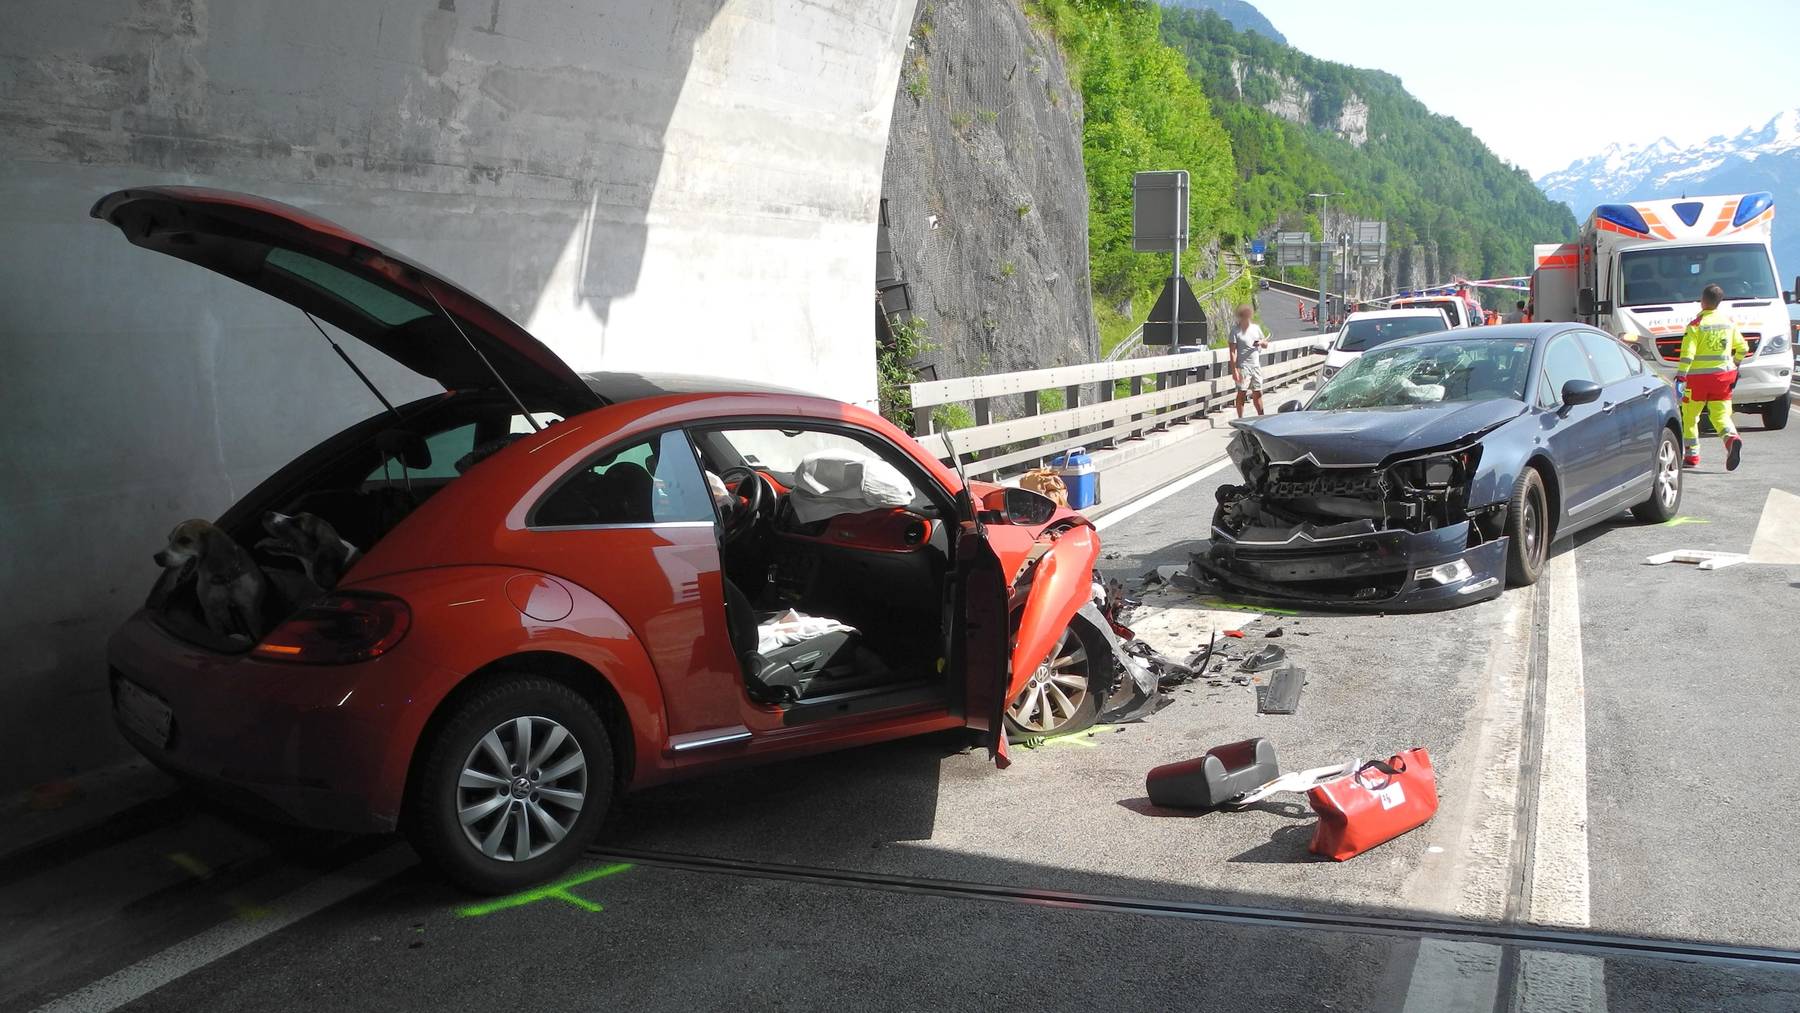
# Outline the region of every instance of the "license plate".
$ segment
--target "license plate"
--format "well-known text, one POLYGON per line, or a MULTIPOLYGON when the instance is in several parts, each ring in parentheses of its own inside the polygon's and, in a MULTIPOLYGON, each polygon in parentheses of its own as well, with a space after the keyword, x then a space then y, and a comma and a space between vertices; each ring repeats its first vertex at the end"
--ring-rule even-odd
POLYGON ((166 747, 172 725, 172 710, 160 698, 127 679, 119 678, 115 681, 115 713, 120 724, 133 734, 160 748, 166 747))

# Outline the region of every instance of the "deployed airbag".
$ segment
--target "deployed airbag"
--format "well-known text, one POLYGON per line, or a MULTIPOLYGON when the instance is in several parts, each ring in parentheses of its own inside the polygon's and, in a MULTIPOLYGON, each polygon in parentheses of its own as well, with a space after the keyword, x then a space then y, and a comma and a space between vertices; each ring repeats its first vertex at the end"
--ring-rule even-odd
POLYGON ((842 449, 829 449, 809 453, 798 463, 789 500, 796 518, 803 524, 821 521, 840 514, 909 506, 915 498, 914 486, 896 468, 872 454, 842 449))

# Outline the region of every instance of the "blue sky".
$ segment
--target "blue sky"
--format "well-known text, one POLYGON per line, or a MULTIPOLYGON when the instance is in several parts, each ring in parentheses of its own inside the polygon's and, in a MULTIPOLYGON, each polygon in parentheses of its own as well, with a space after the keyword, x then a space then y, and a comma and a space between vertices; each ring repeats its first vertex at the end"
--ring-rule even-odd
POLYGON ((1635 3, 1586 0, 1525 0, 1448 4, 1426 0, 1251 0, 1295 46, 1317 57, 1394 72, 1430 109, 1459 118, 1500 155, 1538 176, 1617 142, 1649 142, 1662 135, 1684 144, 1762 124, 1782 110, 1800 106, 1800 4, 1793 0, 1647 0, 1635 3))

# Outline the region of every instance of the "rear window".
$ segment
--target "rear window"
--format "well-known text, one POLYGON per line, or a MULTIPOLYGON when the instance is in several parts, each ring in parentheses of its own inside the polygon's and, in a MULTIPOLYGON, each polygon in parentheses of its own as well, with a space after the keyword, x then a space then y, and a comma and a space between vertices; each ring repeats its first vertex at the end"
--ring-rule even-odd
POLYGON ((1346 324, 1338 349, 1342 351, 1363 351, 1381 344, 1400 338, 1446 330, 1446 323, 1441 317, 1436 315, 1352 320, 1346 324))
POLYGON ((1403 302, 1396 302, 1392 307, 1396 309, 1404 308, 1413 309, 1437 309, 1442 311, 1448 320, 1454 323, 1461 319, 1466 309, 1466 305, 1457 300, 1445 299, 1441 300, 1411 300, 1403 302))
POLYGON ((431 311, 394 292, 327 263, 287 249, 271 248, 265 258, 265 267, 322 292, 387 327, 397 327, 429 315, 431 311))

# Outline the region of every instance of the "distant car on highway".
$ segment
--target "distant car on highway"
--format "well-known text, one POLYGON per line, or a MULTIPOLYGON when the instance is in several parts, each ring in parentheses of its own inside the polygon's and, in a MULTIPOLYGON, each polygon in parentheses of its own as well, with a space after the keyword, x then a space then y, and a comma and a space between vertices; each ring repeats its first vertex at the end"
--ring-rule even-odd
POLYGON ((1245 481, 1220 488, 1208 547, 1193 557, 1195 574, 1244 594, 1339 606, 1427 609, 1478 601, 1539 579, 1551 541, 1608 519, 1627 508, 1648 523, 1669 520, 1680 506, 1682 471, 1677 401, 1672 387, 1613 337, 1583 324, 1543 323, 1456 330, 1397 340, 1367 351, 1322 386, 1307 405, 1289 401, 1276 416, 1238 421, 1229 452, 1245 481))
POLYGON ((1337 334, 1326 341, 1327 359, 1321 370, 1321 379, 1328 379, 1367 350, 1394 340, 1449 329, 1449 322, 1441 309, 1421 307, 1359 312, 1351 314, 1337 334))

